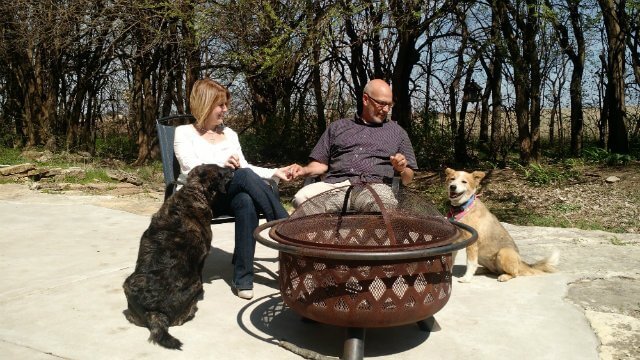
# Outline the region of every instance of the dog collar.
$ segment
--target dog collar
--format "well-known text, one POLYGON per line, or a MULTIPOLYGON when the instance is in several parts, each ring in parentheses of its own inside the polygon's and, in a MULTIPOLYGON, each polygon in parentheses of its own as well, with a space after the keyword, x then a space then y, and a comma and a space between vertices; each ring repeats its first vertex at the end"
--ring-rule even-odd
POLYGON ((470 210, 473 206, 476 198, 476 194, 473 194, 465 203, 459 206, 452 206, 449 211, 447 215, 447 219, 458 221, 462 219, 470 210))

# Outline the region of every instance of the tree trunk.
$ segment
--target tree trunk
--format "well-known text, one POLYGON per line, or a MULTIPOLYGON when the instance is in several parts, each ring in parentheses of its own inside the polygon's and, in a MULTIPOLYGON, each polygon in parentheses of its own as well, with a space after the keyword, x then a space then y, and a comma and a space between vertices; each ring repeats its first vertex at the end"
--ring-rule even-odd
POLYGON ((322 88, 322 83, 320 69, 320 54, 321 50, 320 43, 316 42, 313 46, 313 58, 314 62, 312 66, 312 78, 314 94, 316 102, 316 135, 318 140, 326 128, 325 107, 322 88))
MULTIPOLYGON (((460 111, 460 116, 454 142, 454 154, 456 162, 462 164, 466 163, 468 159, 466 135, 466 116, 468 104, 468 94, 464 90, 460 111)), ((469 65, 465 79, 464 88, 467 88, 471 81, 473 73, 473 67, 476 61, 474 61, 469 65)))
POLYGON ((574 35, 576 40, 577 52, 571 58, 573 65, 573 70, 570 85, 571 111, 571 153, 575 156, 580 156, 582 152, 584 119, 583 114, 582 89, 582 84, 586 51, 585 41, 579 11, 580 0, 567 0, 574 35))
MULTIPOLYGON (((518 133, 518 139, 520 155, 520 162, 524 165, 530 164, 533 146, 531 133, 529 127, 529 117, 530 105, 529 88, 530 65, 525 57, 527 55, 521 53, 521 47, 519 44, 512 25, 509 20, 506 0, 497 0, 497 6, 500 16, 500 22, 502 33, 508 49, 513 68, 513 74, 515 94, 515 108, 518 133)), ((526 33, 523 42, 531 41, 531 36, 536 34, 526 33)), ((521 28, 520 31, 525 32, 521 28)))
POLYGON ((625 66, 625 28, 623 23, 626 0, 598 0, 603 14, 604 23, 607 34, 607 78, 606 97, 608 101, 608 125, 609 131, 607 148, 612 152, 616 153, 629 154, 630 150, 626 125, 624 84, 625 66))
POLYGON ((504 55, 502 49, 502 37, 500 29, 500 11, 498 8, 497 0, 492 0, 491 4, 492 8, 492 15, 491 36, 493 45, 493 56, 491 66, 491 75, 488 86, 491 90, 491 126, 489 148, 489 158, 495 161, 500 153, 504 151, 502 144, 503 130, 503 123, 502 118, 503 114, 502 97, 501 86, 502 88, 502 66, 504 59, 504 55))
POLYGON ((419 60, 419 54, 415 48, 415 43, 416 39, 409 34, 401 34, 396 63, 393 72, 393 98, 396 105, 392 113, 392 118, 411 135, 412 133, 412 125, 411 116, 412 112, 410 88, 411 75, 414 66, 419 60))
MULTIPOLYGON (((570 88, 571 124, 571 131, 570 150, 573 156, 580 156, 582 150, 583 126, 582 81, 584 69, 585 55, 585 42, 583 33, 584 31, 579 11, 581 0, 566 0, 569 13, 569 17, 575 40, 575 50, 569 39, 569 33, 566 25, 562 24, 554 17, 550 17, 553 27, 558 35, 560 44, 564 52, 572 63, 573 69, 571 77, 570 88)), ((545 0, 548 7, 552 6, 550 0, 545 0)))
POLYGON ((531 142, 530 155, 532 160, 539 162, 541 154, 540 135, 541 111, 541 90, 542 76, 540 68, 540 59, 538 53, 538 49, 536 36, 539 31, 539 5, 536 0, 527 0, 527 18, 523 52, 530 72, 529 93, 529 104, 530 142, 531 142))
POLYGON ((354 93, 356 100, 356 108, 358 114, 362 113, 363 105, 362 99, 363 89, 365 85, 368 81, 368 77, 365 62, 363 58, 364 54, 363 45, 363 40, 356 31, 352 20, 349 16, 345 16, 345 27, 347 35, 350 40, 350 49, 351 59, 348 63, 352 80, 354 93))

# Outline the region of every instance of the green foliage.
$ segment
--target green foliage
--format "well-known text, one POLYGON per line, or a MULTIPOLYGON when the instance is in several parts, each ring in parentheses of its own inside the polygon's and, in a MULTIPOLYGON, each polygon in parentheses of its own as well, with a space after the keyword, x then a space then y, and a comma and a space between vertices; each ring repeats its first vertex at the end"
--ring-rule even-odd
POLYGON ((450 204, 446 196, 444 196, 445 190, 443 186, 439 184, 435 184, 428 187, 421 189, 422 193, 424 197, 432 201, 437 210, 442 214, 447 214, 450 204))
POLYGON ((125 166, 122 170, 129 173, 133 173, 144 183, 163 182, 163 176, 162 162, 159 160, 155 160, 147 164, 147 165, 136 167, 125 166))
POLYGON ((110 178, 106 173, 106 169, 96 168, 89 168, 84 171, 84 176, 70 175, 66 175, 63 180, 63 182, 81 184, 87 184, 96 182, 111 183, 117 183, 118 181, 110 178))
POLYGON ((566 213, 579 211, 581 209, 580 205, 573 204, 561 203, 559 204, 555 204, 551 206, 553 211, 554 210, 561 213, 566 213))
POLYGON ((583 160, 594 163, 604 163, 609 154, 607 150, 602 148, 596 147, 590 147, 583 149, 583 160))
POLYGON ((20 155, 22 150, 13 148, 5 147, 0 146, 0 164, 5 165, 14 165, 24 163, 29 161, 20 155))
POLYGON ((618 246, 622 246, 626 245, 626 243, 617 237, 615 236, 613 236, 610 240, 611 244, 618 246))
POLYGON ((530 226, 553 227, 565 228, 572 227, 573 224, 567 219, 563 217, 553 216, 539 216, 531 214, 530 215, 522 218, 518 223, 518 225, 530 226))
POLYGON ((545 166, 541 164, 532 163, 527 166, 524 166, 514 162, 515 169, 522 174, 527 181, 536 186, 543 186, 564 181, 568 179, 577 177, 579 175, 571 168, 563 169, 553 166, 545 166))
POLYGON ((624 154, 612 153, 602 148, 596 147, 591 147, 583 149, 583 159, 588 162, 604 164, 612 166, 622 165, 626 165, 633 160, 632 156, 628 154, 624 154))
POLYGON ((12 147, 16 142, 17 138, 15 134, 15 131, 12 125, 12 121, 9 121, 4 115, 3 117, 1 106, 0 109, 0 147, 12 147))
POLYGON ((129 138, 125 135, 111 135, 104 138, 98 138, 96 141, 96 156, 101 157, 121 160, 127 162, 135 160, 137 156, 137 145, 134 139, 129 138))
POLYGON ((280 117, 271 118, 263 125, 257 128, 247 131, 239 136, 243 152, 248 161, 253 164, 264 164, 268 163, 282 165, 295 161, 300 161, 305 162, 311 150, 310 146, 314 146, 317 138, 311 124, 315 123, 312 116, 307 116, 308 121, 301 124, 290 124, 287 126, 284 119, 280 117))
POLYGON ((413 132, 409 134, 416 156, 419 168, 438 168, 441 164, 446 163, 453 157, 453 149, 451 145, 454 140, 448 131, 442 132, 438 129, 437 117, 437 113, 433 112, 427 114, 423 112, 419 121, 414 121, 413 126, 413 132))

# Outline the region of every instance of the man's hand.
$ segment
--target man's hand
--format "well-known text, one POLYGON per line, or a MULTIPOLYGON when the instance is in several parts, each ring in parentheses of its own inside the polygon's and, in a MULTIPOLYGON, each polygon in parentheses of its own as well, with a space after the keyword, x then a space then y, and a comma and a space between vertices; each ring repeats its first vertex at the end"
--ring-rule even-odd
POLYGON ((413 181, 414 173, 412 169, 407 166, 408 162, 403 154, 398 153, 390 157, 390 159, 393 167, 396 172, 399 173, 403 184, 407 185, 413 181))
POLYGON ((328 165, 316 161, 312 161, 307 165, 303 167, 297 164, 293 164, 289 166, 290 171, 293 179, 297 179, 299 177, 320 176, 328 171, 328 165))
POLYGON ((296 179, 301 176, 305 177, 307 172, 306 172, 305 168, 301 166, 298 164, 293 164, 289 166, 289 172, 292 179, 296 179))
POLYGON ((407 161, 404 155, 399 153, 396 154, 390 157, 391 163, 393 167, 396 172, 401 173, 407 168, 407 161))

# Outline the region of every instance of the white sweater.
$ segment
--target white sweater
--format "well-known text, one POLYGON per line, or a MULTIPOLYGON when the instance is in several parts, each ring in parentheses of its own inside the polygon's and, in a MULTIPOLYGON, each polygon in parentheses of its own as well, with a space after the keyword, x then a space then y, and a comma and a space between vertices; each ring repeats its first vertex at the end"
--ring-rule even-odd
POLYGON ((251 165, 246 160, 242 152, 237 133, 226 126, 224 132, 226 140, 216 143, 211 143, 202 138, 193 125, 182 125, 177 127, 175 131, 174 148, 175 155, 179 162, 182 175, 186 175, 190 170, 199 165, 204 164, 215 164, 222 167, 232 154, 238 155, 241 168, 248 168, 254 171, 260 177, 266 179, 272 178, 277 181, 279 179, 274 176, 276 169, 263 168, 251 165))

